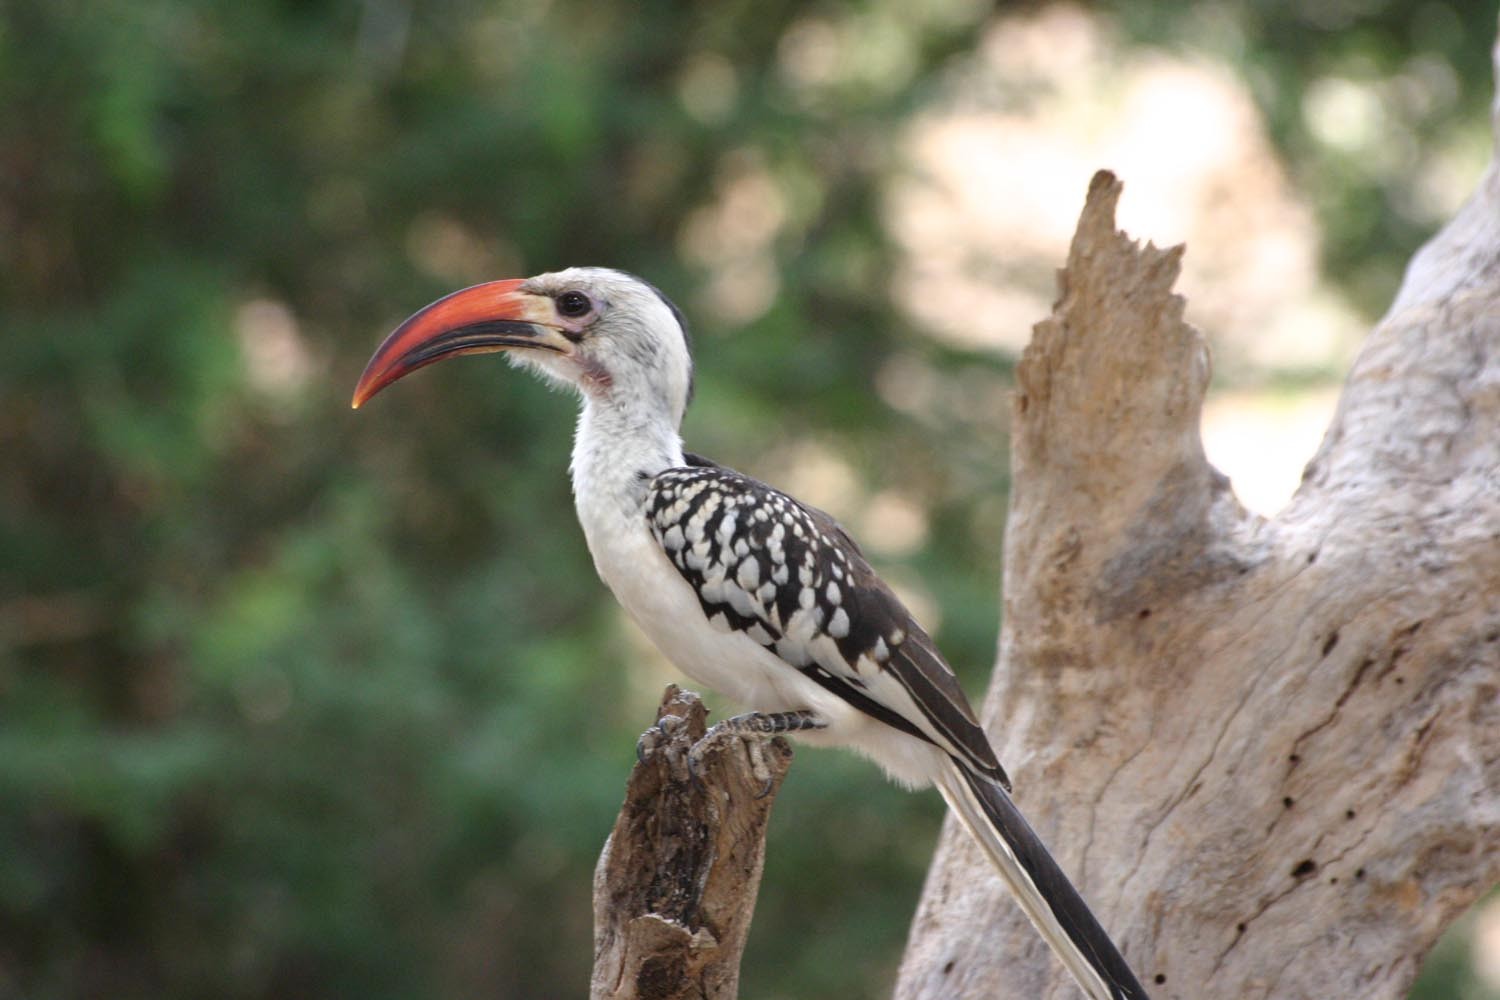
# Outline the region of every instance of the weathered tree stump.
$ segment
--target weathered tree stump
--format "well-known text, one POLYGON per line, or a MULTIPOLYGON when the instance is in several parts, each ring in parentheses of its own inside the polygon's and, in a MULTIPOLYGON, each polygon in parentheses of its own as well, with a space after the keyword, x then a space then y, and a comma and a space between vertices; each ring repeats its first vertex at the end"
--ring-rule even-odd
POLYGON ((660 736, 632 771, 620 815, 598 863, 594 879, 595 961, 590 994, 592 1000, 732 1000, 737 994, 740 959, 749 928, 763 866, 765 832, 775 794, 790 767, 792 752, 785 740, 777 739, 763 745, 773 784, 765 794, 741 740, 709 748, 695 776, 689 772, 688 754, 706 731, 706 710, 696 694, 668 686, 658 713, 660 736))
MULTIPOLYGON (((1017 799, 1156 998, 1403 998, 1442 928, 1500 878, 1500 175, 1492 163, 1477 193, 1413 261, 1393 306, 1362 348, 1326 437, 1291 504, 1272 520, 1247 513, 1202 451, 1198 418, 1210 371, 1204 339, 1183 321, 1184 301, 1171 292, 1182 250, 1139 246, 1114 228, 1120 182, 1105 172, 1094 177, 1050 318, 1039 324, 1019 366, 999 660, 985 703, 986 728, 1015 780, 1017 799)), ((924 891, 896 988, 898 1000, 1071 998, 1078 994, 960 829, 948 822, 924 891)))

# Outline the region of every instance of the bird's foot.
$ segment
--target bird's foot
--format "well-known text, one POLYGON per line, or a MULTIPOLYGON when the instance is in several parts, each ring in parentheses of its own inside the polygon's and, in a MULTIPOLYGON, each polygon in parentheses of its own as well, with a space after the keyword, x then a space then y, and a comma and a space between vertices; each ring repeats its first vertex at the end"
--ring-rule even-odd
POLYGON ((761 787, 755 798, 762 798, 769 794, 775 780, 765 759, 764 748, 766 741, 786 733, 826 728, 827 722, 811 711, 802 710, 775 713, 748 713, 728 718, 714 725, 693 745, 688 755, 688 771, 695 785, 701 788, 700 774, 703 760, 709 752, 736 741, 745 747, 753 775, 761 787))
POLYGON ((636 749, 637 761, 643 765, 649 759, 659 746, 669 743, 674 736, 678 734, 686 723, 685 719, 672 713, 660 716, 655 725, 644 731, 638 739, 636 749))

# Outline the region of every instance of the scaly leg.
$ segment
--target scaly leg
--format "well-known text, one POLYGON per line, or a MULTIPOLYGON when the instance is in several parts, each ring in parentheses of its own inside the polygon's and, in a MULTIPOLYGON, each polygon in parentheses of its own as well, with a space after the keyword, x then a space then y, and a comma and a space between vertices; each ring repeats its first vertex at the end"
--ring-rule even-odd
POLYGON ((827 722, 810 710, 798 710, 772 713, 748 713, 728 718, 709 728, 704 737, 694 744, 689 754, 689 772, 697 782, 702 760, 709 750, 719 747, 732 740, 743 739, 754 775, 763 785, 757 797, 763 797, 770 792, 773 780, 764 758, 764 742, 782 734, 826 728, 827 722))

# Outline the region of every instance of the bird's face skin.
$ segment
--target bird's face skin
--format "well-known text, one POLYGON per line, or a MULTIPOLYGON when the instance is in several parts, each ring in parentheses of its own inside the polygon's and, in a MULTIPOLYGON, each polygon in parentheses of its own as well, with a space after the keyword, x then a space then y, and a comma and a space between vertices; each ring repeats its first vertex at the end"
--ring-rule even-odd
POLYGON ((528 278, 489 282, 452 293, 417 312, 389 335, 372 357, 355 390, 353 404, 356 409, 384 387, 416 369, 451 356, 504 351, 515 362, 579 389, 588 403, 611 409, 657 413, 679 425, 691 391, 692 368, 682 321, 670 303, 650 285, 622 272, 599 268, 575 268, 528 278))

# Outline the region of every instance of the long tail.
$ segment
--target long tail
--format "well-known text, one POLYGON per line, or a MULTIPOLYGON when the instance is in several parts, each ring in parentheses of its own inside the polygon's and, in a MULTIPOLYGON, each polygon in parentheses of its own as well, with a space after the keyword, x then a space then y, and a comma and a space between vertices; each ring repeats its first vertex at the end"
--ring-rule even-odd
POLYGON ((941 794, 978 843, 982 846, 1023 911, 1091 1000, 1149 1000, 1130 967, 1008 795, 999 785, 950 758, 936 781, 941 794))

